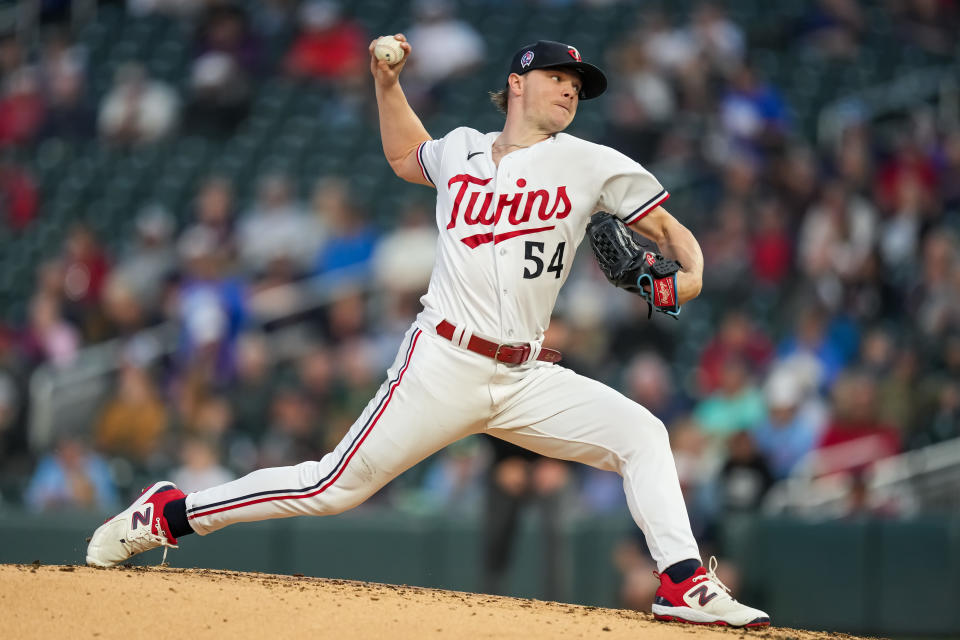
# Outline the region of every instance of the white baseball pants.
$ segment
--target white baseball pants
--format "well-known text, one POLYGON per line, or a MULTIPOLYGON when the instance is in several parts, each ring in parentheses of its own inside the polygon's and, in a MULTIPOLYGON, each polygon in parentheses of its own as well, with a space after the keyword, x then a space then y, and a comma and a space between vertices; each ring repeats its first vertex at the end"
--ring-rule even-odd
POLYGON ((605 385, 557 365, 535 361, 519 366, 506 365, 463 349, 415 324, 408 332, 384 383, 337 447, 318 461, 307 461, 294 466, 258 470, 231 482, 186 496, 188 521, 196 532, 203 535, 237 522, 305 515, 333 515, 359 505, 399 474, 447 445, 470 434, 484 432, 553 458, 576 461, 621 474, 630 512, 643 533, 660 571, 680 560, 701 557, 691 530, 664 424, 644 408, 605 385))

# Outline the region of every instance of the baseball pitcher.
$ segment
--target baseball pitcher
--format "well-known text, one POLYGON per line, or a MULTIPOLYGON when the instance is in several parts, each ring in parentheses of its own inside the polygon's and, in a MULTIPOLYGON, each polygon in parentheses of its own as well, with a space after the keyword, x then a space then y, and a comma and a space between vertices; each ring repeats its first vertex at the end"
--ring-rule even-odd
POLYGON ((303 515, 332 515, 357 506, 406 469, 461 437, 483 432, 547 456, 580 462, 621 474, 630 512, 645 536, 661 580, 652 609, 659 620, 747 627, 769 626, 768 614, 735 601, 715 575, 715 562, 704 568, 688 520, 664 424, 646 409, 599 382, 580 376, 558 364, 561 355, 541 345, 559 290, 567 278, 577 246, 587 234, 602 269, 612 283, 646 299, 652 310, 674 315, 701 290, 703 259, 694 236, 662 207, 669 194, 651 173, 618 151, 565 134, 582 101, 602 95, 608 82, 600 68, 583 61, 577 48, 548 40, 524 46, 513 56, 504 88, 493 97, 506 116, 502 132, 482 133, 464 126, 433 140, 408 104, 398 79, 412 51, 402 34, 397 34, 401 54, 371 42, 370 51, 384 155, 399 178, 436 189, 436 221, 440 234, 436 261, 421 313, 410 327, 382 386, 338 446, 320 459, 288 467, 257 470, 240 479, 186 496, 170 482, 154 483, 130 507, 95 530, 87 551, 88 564, 110 567, 150 548, 176 546, 178 537, 193 533, 207 535, 234 523, 303 515), (665 256, 643 247, 627 228, 658 244, 665 256))

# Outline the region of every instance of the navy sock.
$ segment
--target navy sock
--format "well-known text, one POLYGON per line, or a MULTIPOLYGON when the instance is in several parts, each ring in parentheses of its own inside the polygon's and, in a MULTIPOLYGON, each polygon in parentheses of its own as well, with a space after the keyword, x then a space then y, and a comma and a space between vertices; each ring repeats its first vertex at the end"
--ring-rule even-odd
POLYGON ((194 533, 188 522, 186 513, 185 498, 176 500, 172 500, 165 505, 163 511, 163 515, 166 520, 170 530, 169 535, 175 538, 194 533))
POLYGON ((691 577, 701 567, 701 562, 697 559, 689 559, 673 564, 662 572, 669 576, 674 583, 679 583, 691 577))

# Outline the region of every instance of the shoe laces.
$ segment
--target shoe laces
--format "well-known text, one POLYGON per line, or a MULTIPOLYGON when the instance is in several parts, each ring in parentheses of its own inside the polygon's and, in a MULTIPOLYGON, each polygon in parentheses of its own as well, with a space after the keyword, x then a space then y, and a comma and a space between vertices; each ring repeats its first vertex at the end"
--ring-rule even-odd
POLYGON ((160 546, 164 547, 163 555, 161 565, 166 565, 166 560, 167 552, 169 548, 177 549, 179 546, 171 543, 162 527, 161 520, 158 516, 155 520, 156 529, 158 533, 154 533, 150 527, 139 527, 130 532, 126 538, 127 545, 133 550, 134 554, 142 552, 160 546))
POLYGON ((708 564, 708 568, 705 574, 695 576, 691 579, 695 582, 703 580, 709 580, 721 587, 729 595, 731 591, 717 576, 715 572, 718 564, 715 556, 711 556, 708 564))

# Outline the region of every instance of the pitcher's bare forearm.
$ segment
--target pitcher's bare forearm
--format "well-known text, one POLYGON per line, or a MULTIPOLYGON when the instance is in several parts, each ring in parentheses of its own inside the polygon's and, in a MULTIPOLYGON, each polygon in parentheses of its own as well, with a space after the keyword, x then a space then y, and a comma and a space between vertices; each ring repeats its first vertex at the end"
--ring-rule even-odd
POLYGON ((699 243, 690 231, 663 208, 658 207, 650 213, 631 225, 632 229, 656 242, 664 256, 678 261, 684 267, 677 275, 677 295, 681 305, 698 296, 702 288, 704 263, 703 256, 699 243))
POLYGON ((408 180, 429 184, 423 178, 418 169, 414 172, 403 170, 409 166, 409 159, 416 154, 418 145, 431 138, 418 117, 408 103, 399 82, 389 87, 376 86, 376 97, 378 106, 380 130, 383 149, 386 159, 397 175, 408 180))
POLYGON ((374 80, 382 144, 387 161, 397 175, 407 181, 432 186, 420 170, 416 155, 418 146, 423 142, 432 139, 409 104, 399 82, 399 75, 409 59, 412 49, 403 34, 395 34, 394 38, 399 41, 405 55, 400 61, 392 65, 376 58, 374 51, 376 40, 371 41, 369 48, 370 56, 370 69, 374 80))

